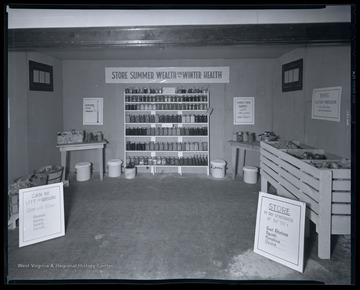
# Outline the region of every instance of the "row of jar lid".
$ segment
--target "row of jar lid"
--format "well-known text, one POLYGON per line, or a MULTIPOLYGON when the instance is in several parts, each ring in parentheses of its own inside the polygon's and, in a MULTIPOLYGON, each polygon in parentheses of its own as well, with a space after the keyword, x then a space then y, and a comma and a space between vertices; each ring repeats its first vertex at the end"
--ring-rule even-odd
MULTIPOLYGON (((154 94, 160 94, 164 92, 163 88, 126 88, 125 91, 125 93, 129 94, 130 93, 136 94, 140 93, 149 94, 147 93, 154 94)), ((205 88, 175 88, 175 93, 207 93, 209 89, 205 88)))
POLYGON ((163 115, 155 114, 157 115, 149 114, 146 114, 142 115, 126 115, 126 123, 205 123, 209 120, 206 114, 191 115, 191 114, 187 115, 183 115, 179 114, 175 115, 163 115))
POLYGON ((196 155, 192 156, 183 157, 167 156, 159 156, 155 157, 141 156, 133 156, 129 157, 129 155, 126 159, 126 167, 130 167, 134 165, 186 165, 184 166, 189 165, 194 166, 192 165, 207 166, 208 164, 208 159, 207 155, 196 155))
POLYGON ((133 95, 131 96, 125 96, 125 102, 207 102, 207 96, 205 95, 182 96, 159 95, 155 95, 151 96, 147 95, 133 95))
POLYGON ((135 135, 156 136, 174 136, 195 135, 206 136, 208 131, 207 127, 153 127, 137 127, 133 128, 126 128, 126 135, 129 136, 135 135))
POLYGON ((129 142, 129 140, 126 144, 126 150, 147 151, 207 151, 208 149, 208 143, 206 142, 129 142))
POLYGON ((126 104, 125 106, 125 110, 207 110, 209 106, 205 103, 187 104, 179 104, 175 103, 177 104, 126 104))
POLYGON ((248 142, 250 143, 256 141, 256 133, 254 132, 243 131, 239 132, 233 133, 233 141, 240 142, 248 142))

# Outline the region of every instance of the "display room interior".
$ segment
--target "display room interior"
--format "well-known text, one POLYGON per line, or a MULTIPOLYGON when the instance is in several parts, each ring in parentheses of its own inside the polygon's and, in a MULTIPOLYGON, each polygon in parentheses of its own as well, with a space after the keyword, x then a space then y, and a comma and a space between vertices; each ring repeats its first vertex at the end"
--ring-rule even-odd
POLYGON ((126 6, 93 9, 52 6, 38 7, 10 5, 5 8, 7 27, 6 79, 7 95, 3 100, 7 115, 5 216, 8 220, 5 241, 5 284, 92 282, 107 283, 212 283, 231 284, 262 283, 351 285, 355 283, 354 230, 355 221, 354 132, 355 120, 354 5, 278 5, 193 8, 189 5, 183 8, 126 6))

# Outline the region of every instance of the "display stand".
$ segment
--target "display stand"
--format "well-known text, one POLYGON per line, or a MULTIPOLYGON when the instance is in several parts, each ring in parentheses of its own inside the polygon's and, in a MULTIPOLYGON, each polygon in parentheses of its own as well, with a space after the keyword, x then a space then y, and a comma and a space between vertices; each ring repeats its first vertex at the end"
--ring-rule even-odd
POLYGON ((298 144, 303 149, 294 149, 276 148, 278 142, 266 142, 260 141, 260 157, 261 191, 268 192, 268 188, 270 184, 276 188, 279 195, 305 202, 307 205, 306 215, 316 226, 316 231, 318 234, 318 256, 323 259, 330 259, 331 253, 331 235, 349 235, 351 232, 351 169, 343 168, 317 168, 316 163, 330 162, 337 163, 341 161, 341 157, 304 144, 298 144), (294 156, 305 152, 314 152, 317 154, 325 154, 327 158, 323 161, 319 160, 310 160, 300 159, 294 156))
POLYGON ((162 172, 171 167, 177 168, 177 173, 182 174, 186 168, 192 168, 204 171, 209 175, 209 118, 207 111, 209 108, 209 94, 208 90, 193 89, 185 91, 181 90, 175 91, 174 87, 154 90, 144 89, 126 89, 124 96, 124 131, 125 135, 124 142, 126 165, 132 164, 139 168, 143 167, 150 168, 152 174, 156 173, 157 169, 161 168, 162 172))

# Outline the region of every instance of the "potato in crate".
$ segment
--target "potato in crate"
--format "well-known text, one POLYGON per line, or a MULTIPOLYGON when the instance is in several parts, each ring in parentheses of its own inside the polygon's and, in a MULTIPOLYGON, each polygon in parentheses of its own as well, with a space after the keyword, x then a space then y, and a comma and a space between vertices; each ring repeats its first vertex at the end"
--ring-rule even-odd
POLYGON ((50 166, 45 166, 40 168, 34 172, 35 176, 37 174, 46 174, 47 176, 47 184, 58 183, 56 182, 61 182, 62 178, 64 167, 59 165, 48 165, 50 166))

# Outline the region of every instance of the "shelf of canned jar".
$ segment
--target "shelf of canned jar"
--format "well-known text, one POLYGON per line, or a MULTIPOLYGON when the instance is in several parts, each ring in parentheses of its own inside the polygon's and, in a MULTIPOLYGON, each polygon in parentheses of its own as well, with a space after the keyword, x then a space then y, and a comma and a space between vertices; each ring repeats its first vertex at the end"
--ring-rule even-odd
POLYGON ((207 122, 203 123, 205 122, 199 123, 201 122, 197 123, 196 122, 192 123, 187 123, 181 122, 175 123, 177 122, 165 123, 156 123, 154 122, 150 123, 152 122, 145 123, 140 122, 136 123, 125 123, 126 125, 143 124, 156 124, 160 125, 167 124, 167 125, 171 124, 175 125, 176 124, 194 125, 199 125, 204 124, 202 125, 208 124, 207 122))
POLYGON ((208 135, 125 135, 125 137, 208 137, 208 135))
POLYGON ((191 112, 198 111, 207 111, 207 109, 196 110, 192 109, 179 109, 181 110, 173 109, 161 109, 151 110, 153 109, 145 110, 131 110, 127 109, 124 111, 129 112, 143 112, 160 111, 193 111, 191 112))
POLYGON ((125 101, 125 104, 146 104, 144 103, 151 104, 177 104, 186 103, 184 104, 190 103, 188 104, 201 103, 206 104, 209 102, 207 101, 125 101))
MULTIPOLYGON (((140 94, 125 94, 125 98, 127 98, 128 100, 125 100, 125 102, 131 102, 129 99, 145 97, 145 98, 144 102, 207 102, 202 100, 200 101, 178 101, 177 98, 191 97, 194 98, 200 97, 207 100, 207 94, 205 93, 179 94, 142 94, 138 93, 140 94), (149 101, 146 100, 147 97, 154 98, 155 98, 155 100, 153 101, 149 100, 149 101), (176 98, 173 100, 164 100, 167 98, 176 98), (162 100, 158 100, 156 101, 156 97, 163 99, 163 101, 162 100)), ((142 101, 138 101, 136 102, 140 102, 142 101)))
POLYGON ((172 93, 156 92, 125 92, 125 95, 152 95, 150 96, 157 95, 166 96, 183 95, 207 95, 208 93, 208 91, 205 91, 201 92, 176 92, 172 93))
POLYGON ((146 93, 142 92, 125 92, 125 95, 130 95, 128 96, 134 95, 136 96, 141 95, 152 96, 156 95, 163 96, 178 96, 185 95, 183 96, 198 95, 203 95, 207 96, 208 92, 181 92, 169 93, 155 92, 149 93, 151 92, 146 93))
POLYGON ((189 150, 125 150, 126 152, 137 153, 141 153, 158 152, 167 152, 165 153, 172 152, 180 152, 195 153, 199 152, 206 153, 209 151, 207 150, 189 150))
POLYGON ((140 167, 208 167, 208 165, 155 165, 151 164, 149 165, 135 165, 133 166, 140 167))

